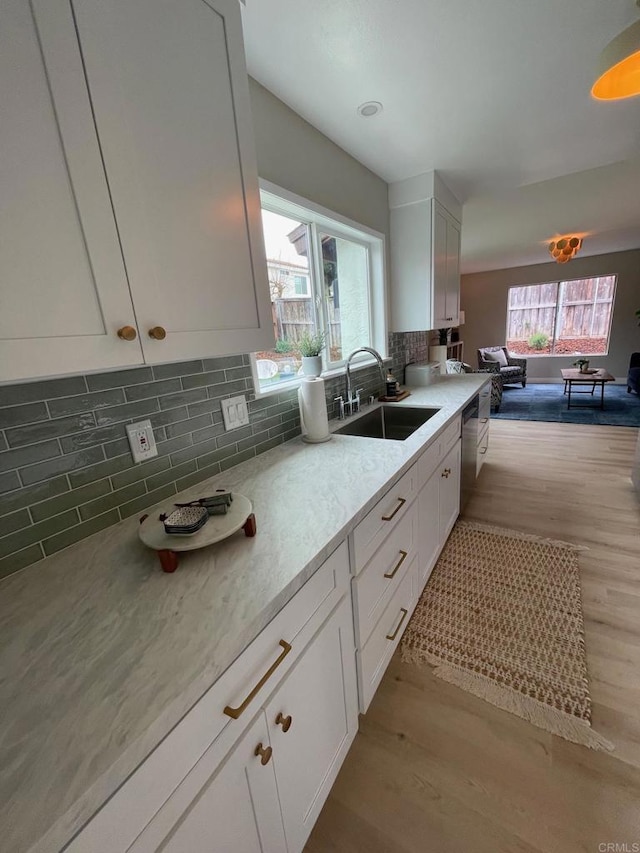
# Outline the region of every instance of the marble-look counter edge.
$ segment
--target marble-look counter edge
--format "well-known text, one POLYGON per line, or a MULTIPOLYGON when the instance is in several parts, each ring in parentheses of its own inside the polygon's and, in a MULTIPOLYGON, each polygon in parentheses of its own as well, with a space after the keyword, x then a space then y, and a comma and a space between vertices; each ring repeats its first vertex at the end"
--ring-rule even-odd
MULTIPOLYGON (((385 463, 366 472, 370 483, 366 498, 349 507, 342 523, 333 524, 317 537, 301 562, 289 573, 275 592, 271 589, 262 607, 216 647, 215 661, 208 661, 179 695, 168 700, 138 736, 129 742, 93 782, 82 787, 82 771, 75 780, 78 789, 53 823, 41 826, 36 838, 24 839, 26 845, 10 848, 20 852, 29 849, 35 853, 58 850, 135 769, 284 606, 346 537, 395 481, 407 471, 422 452, 463 408, 466 403, 489 379, 476 376, 439 381, 425 389, 416 389, 404 405, 442 406, 442 411, 404 442, 383 442, 385 463)), ((203 487, 221 483, 240 491, 251 492, 251 482, 293 457, 301 462, 324 456, 331 458, 336 455, 329 448, 339 446, 353 466, 365 458, 376 459, 382 452, 381 440, 338 436, 339 441, 309 448, 298 439, 226 472, 183 493, 186 498, 202 493, 203 487)), ((105 559, 105 551, 118 552, 117 539, 130 546, 138 521, 130 519, 34 567, 32 573, 54 569, 76 561, 90 565, 105 559)), ((193 579, 198 592, 202 583, 193 560, 176 579, 182 593, 193 579)), ((231 564, 239 552, 249 550, 248 540, 240 538, 227 547, 227 564, 231 564)), ((0 583, 0 589, 5 592, 21 585, 27 570, 0 583)), ((201 556, 199 571, 210 581, 215 561, 201 556)), ((139 545, 135 557, 149 571, 151 554, 139 545)), ((152 575, 143 578, 151 584, 161 576, 153 566, 152 575)), ((138 595, 143 585, 137 577, 132 590, 138 595)), ((192 600, 187 607, 187 617, 192 618, 192 600)), ((258 521, 263 541, 267 533, 258 521)), ((121 547, 119 557, 129 556, 121 547)), ((168 603, 161 598, 160 605, 165 608, 168 603)), ((158 636, 151 639, 158 645, 158 636)), ((25 790, 16 793, 28 796, 25 790)))

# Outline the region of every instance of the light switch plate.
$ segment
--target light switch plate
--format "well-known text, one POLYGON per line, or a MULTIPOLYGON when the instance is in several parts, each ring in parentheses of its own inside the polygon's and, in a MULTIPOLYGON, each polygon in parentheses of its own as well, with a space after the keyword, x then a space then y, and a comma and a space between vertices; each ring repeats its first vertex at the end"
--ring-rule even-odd
POLYGON ((125 426, 134 462, 138 463, 157 456, 158 452, 150 419, 125 426))
POLYGON ((249 415, 245 395, 241 395, 223 400, 221 404, 223 419, 226 432, 227 431, 249 424, 249 415))

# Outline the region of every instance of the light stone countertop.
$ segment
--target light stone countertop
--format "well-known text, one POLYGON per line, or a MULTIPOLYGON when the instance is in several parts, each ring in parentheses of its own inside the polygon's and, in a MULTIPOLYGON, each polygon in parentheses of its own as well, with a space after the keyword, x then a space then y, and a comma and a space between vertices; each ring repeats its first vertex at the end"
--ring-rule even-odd
POLYGON ((257 518, 258 536, 249 539, 241 532, 208 549, 182 554, 175 574, 162 574, 156 554, 139 543, 137 518, 128 519, 0 582, 0 822, 3 853, 56 853, 124 781, 290 599, 389 488, 489 378, 481 375, 443 377, 397 405, 443 407, 404 442, 336 435, 327 443, 309 446, 297 438, 182 493, 172 500, 190 500, 223 485, 250 497, 257 518))

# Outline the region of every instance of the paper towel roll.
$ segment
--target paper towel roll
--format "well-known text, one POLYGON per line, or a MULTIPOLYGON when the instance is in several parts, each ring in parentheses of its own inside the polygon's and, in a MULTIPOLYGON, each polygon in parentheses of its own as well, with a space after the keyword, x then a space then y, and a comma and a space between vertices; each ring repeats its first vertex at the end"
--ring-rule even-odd
POLYGON ((325 399, 325 390, 324 379, 317 377, 304 377, 301 381, 298 391, 298 398, 301 418, 302 436, 303 440, 310 443, 320 443, 330 440, 327 411, 325 399))

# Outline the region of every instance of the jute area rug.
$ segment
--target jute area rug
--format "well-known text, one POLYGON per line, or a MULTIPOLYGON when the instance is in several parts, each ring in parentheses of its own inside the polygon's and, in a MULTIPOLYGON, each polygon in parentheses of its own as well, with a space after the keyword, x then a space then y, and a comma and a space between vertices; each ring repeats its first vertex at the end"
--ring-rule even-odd
POLYGON ((458 520, 407 627, 402 643, 402 659, 406 662, 433 664, 435 675, 558 736, 594 749, 613 749, 611 743, 591 729, 591 704, 586 660, 578 560, 580 547, 523 533, 458 520))

